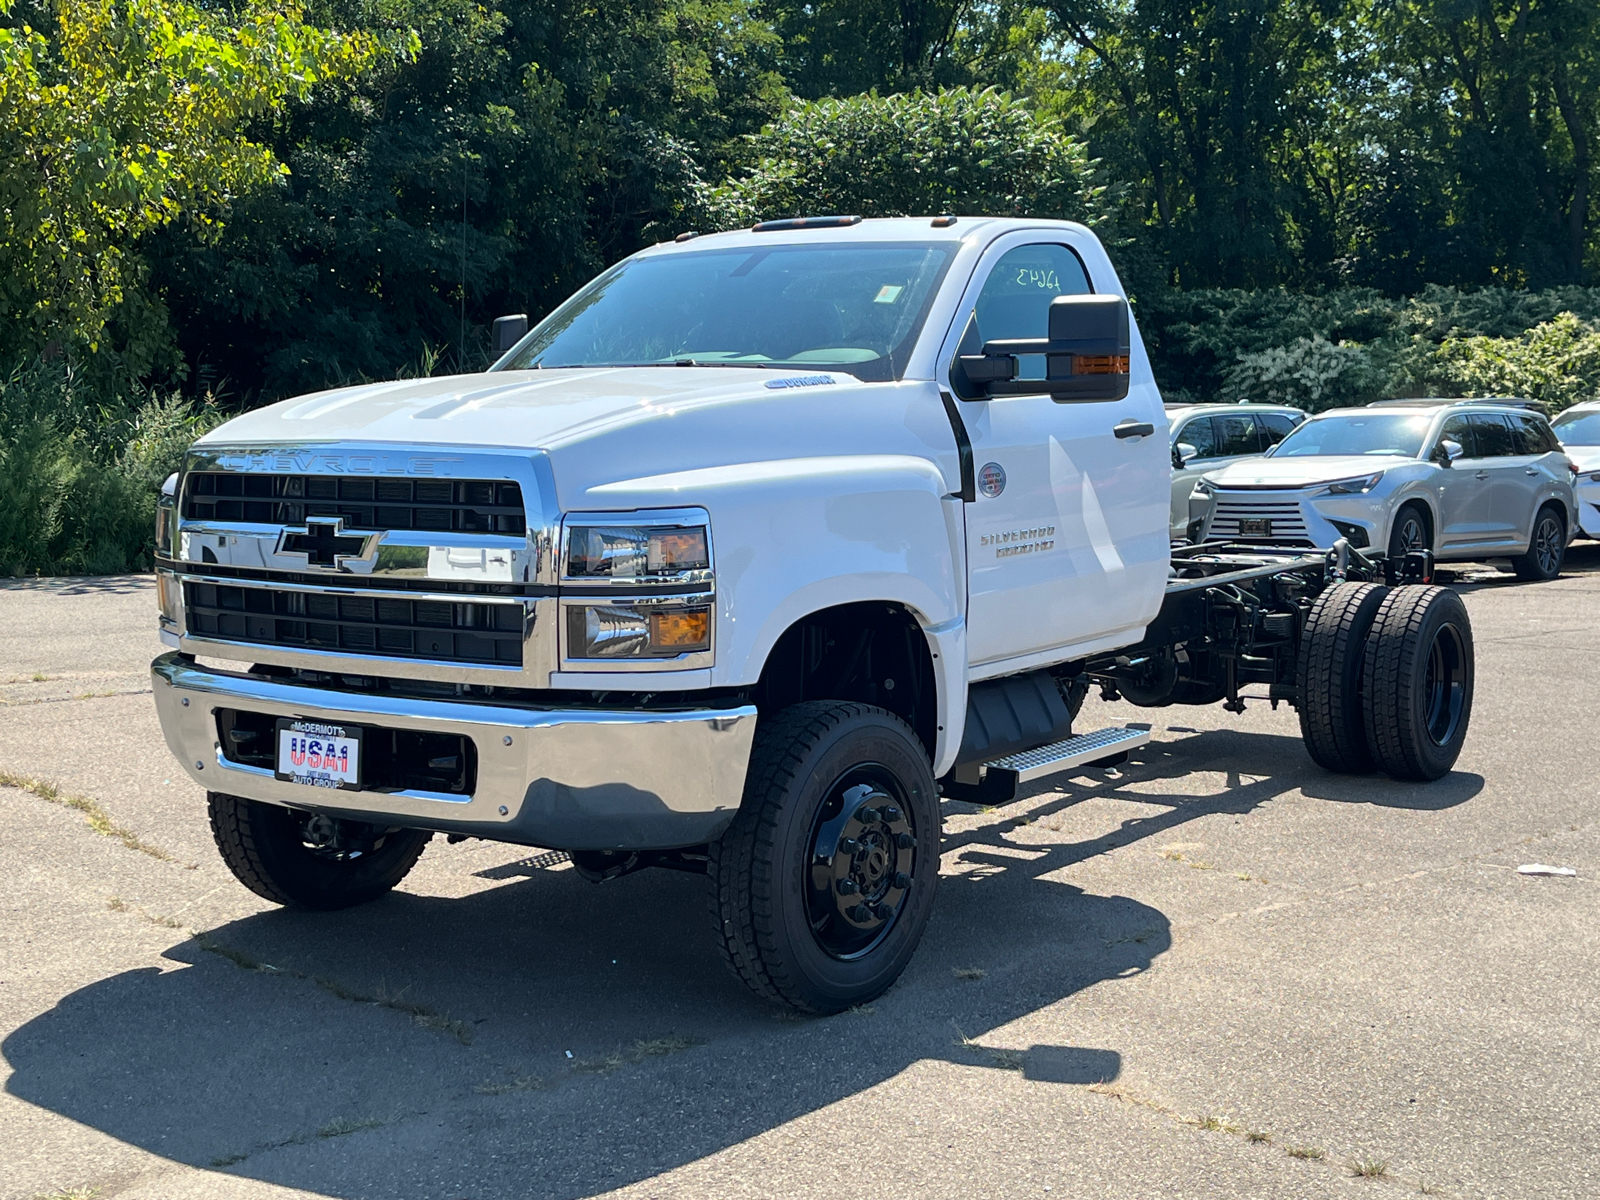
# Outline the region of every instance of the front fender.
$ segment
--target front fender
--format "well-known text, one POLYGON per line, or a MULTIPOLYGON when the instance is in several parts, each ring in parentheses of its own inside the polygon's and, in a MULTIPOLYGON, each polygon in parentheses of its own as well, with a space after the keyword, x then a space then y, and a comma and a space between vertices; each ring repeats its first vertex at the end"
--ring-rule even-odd
POLYGON ((950 626, 964 618, 964 518, 959 500, 949 497, 941 470, 928 459, 899 455, 850 455, 734 464, 613 482, 588 489, 587 498, 600 508, 701 506, 709 511, 716 559, 717 647, 712 686, 744 686, 756 683, 770 650, 785 630, 808 613, 846 603, 880 600, 904 604, 926 629, 950 626))

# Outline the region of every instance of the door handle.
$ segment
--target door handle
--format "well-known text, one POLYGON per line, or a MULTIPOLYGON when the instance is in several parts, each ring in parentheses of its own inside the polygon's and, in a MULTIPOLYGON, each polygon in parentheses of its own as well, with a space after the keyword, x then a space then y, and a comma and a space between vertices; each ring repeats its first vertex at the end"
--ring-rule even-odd
POLYGON ((1531 467, 1525 468, 1525 474, 1531 476, 1535 476, 1539 474, 1538 469, 1531 467))
POLYGON ((1154 434, 1154 427, 1152 423, 1138 421, 1130 418, 1117 423, 1113 429, 1114 436, 1119 439, 1134 437, 1150 436, 1154 434))
POLYGON ((1479 480, 1485 480, 1489 478, 1490 473, 1486 470, 1481 470, 1476 473, 1475 478, 1479 480))

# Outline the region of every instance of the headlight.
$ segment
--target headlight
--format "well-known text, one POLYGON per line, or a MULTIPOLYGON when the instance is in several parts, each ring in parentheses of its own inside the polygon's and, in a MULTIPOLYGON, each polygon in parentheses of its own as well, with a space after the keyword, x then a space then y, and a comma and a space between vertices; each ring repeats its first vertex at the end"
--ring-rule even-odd
POLYGON ((567 610, 569 657, 584 659, 629 659, 670 657, 709 650, 711 615, 709 606, 660 609, 655 610, 605 605, 572 606, 567 610))
POLYGON ((666 526, 569 524, 564 575, 572 580, 626 582, 679 581, 710 569, 709 537, 705 526, 666 526))
POLYGON ((1370 475, 1336 481, 1326 485, 1321 494, 1337 495, 1356 494, 1363 494, 1369 491, 1379 483, 1384 475, 1381 471, 1370 475))
POLYGON ((1591 482, 1600 482, 1600 472, 1592 472, 1586 476, 1587 480, 1591 482))
POLYGON ((173 550, 176 519, 176 495, 178 475, 174 473, 165 480, 157 500, 155 527, 155 548, 157 556, 169 558, 173 556, 173 550))
POLYGON ((1204 479, 1200 479, 1195 482, 1192 493, 1193 495, 1210 496, 1214 493, 1215 487, 1204 479))
POLYGON ((570 514, 565 518, 562 570, 562 656, 580 670, 645 670, 682 669, 709 666, 714 639, 713 562, 708 513, 702 508, 688 508, 616 514, 570 514))

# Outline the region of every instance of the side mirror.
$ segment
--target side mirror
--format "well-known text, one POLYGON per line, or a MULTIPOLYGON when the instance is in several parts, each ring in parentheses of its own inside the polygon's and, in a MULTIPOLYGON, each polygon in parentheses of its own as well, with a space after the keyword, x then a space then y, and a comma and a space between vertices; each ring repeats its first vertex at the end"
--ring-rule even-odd
POLYGON ((1176 467, 1181 467, 1198 454, 1198 448, 1192 444, 1180 442, 1174 448, 1174 462, 1176 467))
POLYGON ((499 357, 512 348, 529 330, 529 321, 526 313, 497 317, 492 324, 492 341, 494 354, 499 357))
POLYGON ((1074 295, 1057 297, 1050 303, 1046 339, 1005 339, 985 343, 978 354, 959 353, 957 367, 973 391, 982 396, 1048 394, 1057 402, 1119 400, 1128 394, 1130 378, 1130 319, 1126 300, 1116 295, 1074 295), (1017 355, 1042 354, 1046 359, 1045 379, 1017 380, 1017 355))
POLYGON ((1464 455, 1464 449, 1460 443, 1449 439, 1444 439, 1439 442, 1434 454, 1434 460, 1440 467, 1449 467, 1464 455))

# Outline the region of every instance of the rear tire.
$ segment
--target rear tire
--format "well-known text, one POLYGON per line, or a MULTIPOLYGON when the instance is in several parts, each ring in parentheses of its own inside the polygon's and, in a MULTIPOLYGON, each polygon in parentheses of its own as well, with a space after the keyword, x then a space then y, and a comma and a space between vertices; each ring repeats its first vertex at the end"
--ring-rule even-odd
POLYGON ((207 794, 212 833, 224 862, 243 885, 264 898, 280 905, 315 910, 334 910, 372 901, 395 887, 414 866, 433 834, 425 830, 393 830, 350 822, 339 823, 371 847, 357 851, 315 847, 307 842, 305 829, 308 813, 215 792, 207 794))
POLYGON ((798 704, 758 722, 742 804, 729 830, 710 847, 709 872, 713 886, 712 913, 727 964, 755 993, 771 1001, 812 1013, 834 1013, 868 1001, 884 992, 905 969, 926 927, 939 875, 940 830, 937 788, 924 748, 910 727, 887 710, 859 703, 822 701, 798 704))
POLYGON ((1549 581, 1558 577, 1563 564, 1567 540, 1565 520, 1555 505, 1546 503, 1536 514, 1528 551, 1511 560, 1517 578, 1527 581, 1549 581))
POLYGON ((1459 595, 1441 587, 1405 586, 1391 590, 1379 610, 1365 647, 1366 736, 1378 767, 1398 780, 1433 781, 1450 772, 1462 748, 1470 719, 1474 682, 1474 652, 1470 623, 1459 595))
POLYGON ((1327 770, 1348 774, 1365 773, 1374 769, 1362 712, 1362 676, 1366 638, 1388 589, 1378 584, 1342 582, 1326 589, 1312 602, 1300 646, 1297 672, 1298 709, 1303 740, 1313 760, 1327 770))

